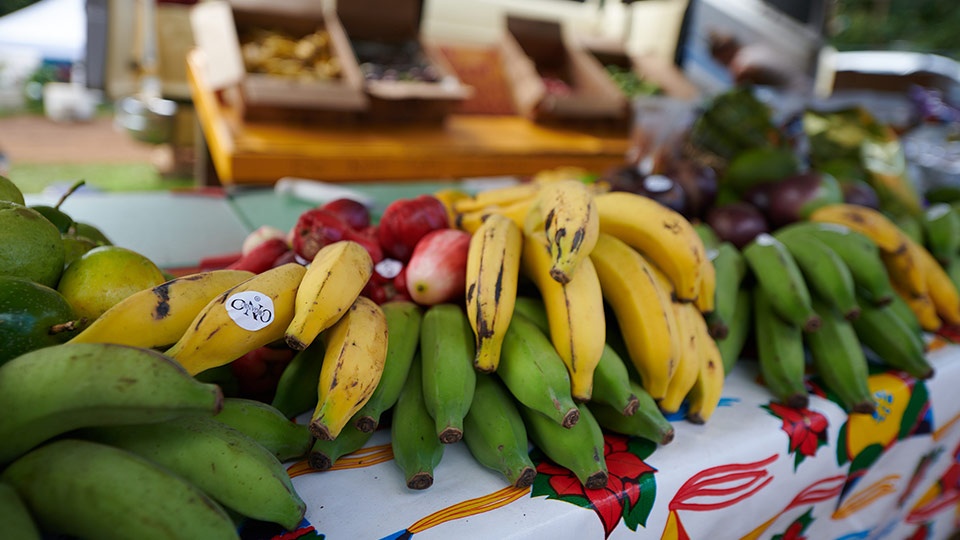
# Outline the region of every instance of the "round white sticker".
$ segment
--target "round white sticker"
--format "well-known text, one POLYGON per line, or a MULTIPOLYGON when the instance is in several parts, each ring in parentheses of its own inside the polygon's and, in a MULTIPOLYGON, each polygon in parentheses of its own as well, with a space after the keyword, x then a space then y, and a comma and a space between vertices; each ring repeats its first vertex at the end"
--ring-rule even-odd
POLYGON ((244 291, 236 293, 228 298, 225 307, 230 318, 241 328, 251 331, 258 331, 270 325, 274 319, 274 305, 272 299, 268 295, 254 291, 244 291))

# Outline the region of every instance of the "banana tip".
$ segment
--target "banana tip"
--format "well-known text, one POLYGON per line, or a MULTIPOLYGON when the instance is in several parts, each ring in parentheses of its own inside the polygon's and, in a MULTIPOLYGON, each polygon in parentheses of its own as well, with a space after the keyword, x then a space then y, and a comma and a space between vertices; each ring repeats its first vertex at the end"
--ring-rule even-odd
POLYGON ((312 421, 309 425, 309 429, 312 435, 317 439, 330 441, 335 439, 335 435, 330 430, 328 426, 316 421, 312 421))
POLYGON ((804 322, 803 327, 803 331, 809 333, 817 331, 821 327, 822 323, 822 319, 818 316, 812 315, 804 322))
POLYGON ((327 455, 317 452, 312 452, 308 457, 308 463, 314 470, 325 471, 331 469, 334 461, 327 455))
POLYGON ((674 440, 675 436, 675 430, 672 426, 663 433, 658 444, 662 445, 666 445, 670 443, 674 440))
POLYGON ((571 280, 571 276, 569 272, 563 270, 556 267, 552 267, 550 271, 550 275, 553 280, 561 284, 567 284, 571 280))
POLYGON ((858 307, 852 308, 845 313, 844 314, 844 318, 849 321, 855 321, 860 317, 861 313, 861 309, 858 307))
POLYGON ((407 484, 408 489, 421 490, 429 488, 433 482, 433 476, 427 472, 419 472, 408 479, 407 484))
POLYGON ((533 483, 537 475, 536 469, 532 467, 526 467, 514 483, 514 487, 521 488, 526 488, 530 487, 533 483))
POLYGON ((871 398, 869 401, 865 401, 854 404, 851 408, 851 413, 868 414, 874 414, 876 410, 876 404, 871 398))
POLYGON ((572 409, 562 418, 561 425, 565 428, 572 428, 579 420, 580 414, 578 409, 572 409))
POLYGON ((284 337, 285 342, 291 349, 299 351, 304 349, 309 345, 298 338, 298 337, 289 334, 284 337))
POLYGON ((454 427, 447 427, 438 434, 439 439, 441 443, 446 444, 452 444, 457 442, 462 439, 463 433, 461 429, 454 427))
POLYGON ((608 482, 608 475, 606 471, 598 471, 588 477, 584 483, 584 487, 588 489, 598 489, 602 488, 606 486, 608 482))
POLYGON ((790 408, 795 409, 802 409, 807 408, 809 402, 809 398, 808 394, 804 393, 797 393, 788 397, 785 401, 785 405, 790 408))
POLYGON ((375 431, 377 427, 378 423, 375 419, 370 416, 362 416, 356 420, 355 426, 360 432, 367 433, 371 433, 375 431))

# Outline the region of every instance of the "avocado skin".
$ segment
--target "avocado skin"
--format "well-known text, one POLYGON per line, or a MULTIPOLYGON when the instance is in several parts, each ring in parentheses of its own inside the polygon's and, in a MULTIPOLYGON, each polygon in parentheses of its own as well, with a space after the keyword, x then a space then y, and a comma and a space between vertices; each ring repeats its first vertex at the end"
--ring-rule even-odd
POLYGON ((69 329, 76 324, 75 313, 64 297, 54 289, 27 279, 10 276, 0 276, 0 343, 5 344, 0 350, 0 366, 22 354, 37 349, 62 343, 70 339, 78 331, 69 329))

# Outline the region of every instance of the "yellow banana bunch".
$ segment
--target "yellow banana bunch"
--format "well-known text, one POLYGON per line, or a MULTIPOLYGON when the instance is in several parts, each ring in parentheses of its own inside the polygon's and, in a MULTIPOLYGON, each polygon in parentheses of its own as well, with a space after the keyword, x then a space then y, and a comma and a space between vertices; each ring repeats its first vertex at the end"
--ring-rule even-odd
POLYGON ((508 206, 521 201, 533 199, 537 194, 540 186, 535 183, 527 182, 513 185, 495 188, 481 191, 470 197, 459 198, 453 201, 451 206, 456 213, 461 214, 485 210, 492 208, 508 206))
POLYGON ((596 270, 589 257, 582 261, 575 275, 566 283, 558 283, 551 275, 554 262, 547 250, 546 238, 542 231, 531 231, 524 234, 521 270, 538 288, 543 299, 547 312, 551 340, 557 352, 564 362, 570 375, 572 396, 579 401, 588 401, 592 395, 593 373, 603 353, 605 331, 606 332, 602 291, 596 270))
POLYGON ((582 261, 586 259, 595 245, 599 230, 599 222, 592 192, 585 184, 577 180, 557 180, 541 185, 536 202, 529 211, 534 214, 539 213, 540 222, 535 228, 542 228, 547 240, 547 247, 553 262, 550 272, 551 277, 560 283, 568 283, 582 261))
POLYGON ((256 275, 218 295, 201 310, 181 337, 166 353, 184 367, 189 373, 194 374, 229 363, 250 351, 283 338, 284 333, 294 316, 296 293, 306 269, 298 263, 288 263, 256 275))
POLYGON ((903 249, 903 236, 901 230, 888 218, 880 212, 871 208, 858 205, 841 203, 823 206, 812 212, 809 217, 810 221, 839 224, 843 225, 872 239, 883 252, 895 253, 903 249))
POLYGON ((522 231, 512 220, 494 213, 488 217, 472 236, 467 257, 466 280, 466 310, 470 324, 476 337, 476 354, 473 367, 482 372, 494 372, 498 366, 503 339, 512 318, 517 292, 523 241, 522 231))
POLYGON ((626 192, 608 192, 594 195, 599 221, 600 232, 607 233, 620 239, 639 251, 666 274, 672 283, 676 300, 683 302, 695 302, 704 313, 712 310, 714 298, 708 293, 716 287, 702 280, 713 280, 715 275, 706 268, 712 265, 707 256, 703 242, 689 221, 681 214, 647 197, 626 192), (698 301, 702 291, 707 291, 707 295, 698 301))
POLYGON ((630 360, 640 374, 642 385, 654 399, 664 398, 681 356, 681 343, 677 320, 671 299, 672 286, 668 282, 662 285, 658 271, 641 254, 621 240, 609 234, 601 233, 590 257, 599 279, 603 297, 612 308, 620 327, 630 360))
POLYGON ((70 341, 74 343, 110 343, 148 348, 169 347, 181 338, 197 315, 215 296, 247 279, 254 276, 253 272, 223 269, 197 273, 176 278, 157 286, 131 295, 109 309, 70 341))
POLYGON ((309 425, 310 431, 318 440, 334 440, 353 415, 370 399, 382 376, 387 352, 388 331, 385 313, 375 302, 359 295, 345 314, 331 327, 320 336, 325 346, 325 351, 318 382, 318 401, 309 425))
POLYGON ((325 246, 319 250, 307 269, 297 290, 294 315, 285 332, 284 337, 288 346, 296 350, 303 350, 323 331, 336 322, 355 301, 373 273, 373 261, 367 250, 357 242, 349 241, 339 241, 325 246))
POLYGON ((528 212, 536 200, 535 195, 528 198, 522 199, 500 206, 488 206, 484 208, 457 214, 454 223, 456 227, 467 232, 474 233, 488 216, 494 214, 498 214, 508 218, 512 221, 519 227, 523 227, 524 222, 528 212))

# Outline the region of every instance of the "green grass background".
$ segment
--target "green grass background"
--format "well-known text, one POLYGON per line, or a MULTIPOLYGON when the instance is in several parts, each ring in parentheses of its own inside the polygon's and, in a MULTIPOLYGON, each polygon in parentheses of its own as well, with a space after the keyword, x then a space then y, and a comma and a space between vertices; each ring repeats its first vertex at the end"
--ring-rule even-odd
POLYGON ((189 188, 195 184, 192 177, 173 177, 161 175, 153 165, 148 163, 114 164, 45 164, 13 163, 10 168, 9 177, 23 193, 41 193, 49 186, 56 188, 65 188, 82 179, 88 187, 103 191, 144 191, 189 188))

